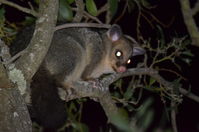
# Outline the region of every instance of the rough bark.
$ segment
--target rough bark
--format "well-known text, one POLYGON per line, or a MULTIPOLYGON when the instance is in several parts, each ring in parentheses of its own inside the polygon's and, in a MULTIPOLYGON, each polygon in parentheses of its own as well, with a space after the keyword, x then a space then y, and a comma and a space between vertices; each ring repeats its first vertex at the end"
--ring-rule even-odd
POLYGON ((57 18, 58 2, 57 0, 41 0, 40 3, 39 16, 36 25, 35 32, 30 44, 26 50, 26 52, 17 60, 15 64, 9 64, 6 70, 3 65, 0 65, 0 72, 1 70, 0 79, 0 107, 0 132, 32 132, 32 125, 24 99, 22 95, 26 94, 28 84, 34 74, 37 70, 43 59, 50 45, 54 30, 57 18))
POLYGON ((0 132, 31 132, 31 120, 30 120, 28 111, 23 99, 19 91, 14 84, 12 84, 8 77, 7 72, 5 68, 1 63, 0 66, 0 108, 0 132))

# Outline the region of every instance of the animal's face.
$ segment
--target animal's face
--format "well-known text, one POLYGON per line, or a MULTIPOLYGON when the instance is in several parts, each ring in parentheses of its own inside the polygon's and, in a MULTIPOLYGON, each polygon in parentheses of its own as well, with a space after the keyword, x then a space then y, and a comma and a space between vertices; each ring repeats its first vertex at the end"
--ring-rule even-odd
POLYGON ((113 26, 107 33, 108 38, 111 43, 111 47, 109 57, 109 62, 112 68, 115 72, 117 72, 121 73, 126 71, 126 65, 130 63, 130 57, 137 55, 145 54, 144 53, 144 49, 141 48, 135 40, 122 34, 121 30, 118 25, 113 25, 113 26))
POLYGON ((120 72, 125 72, 126 70, 126 65, 130 63, 130 58, 132 55, 133 51, 132 46, 130 46, 129 42, 128 42, 124 39, 120 39, 120 40, 113 42, 113 45, 112 50, 110 56, 110 61, 111 67, 115 70, 113 71, 120 72))

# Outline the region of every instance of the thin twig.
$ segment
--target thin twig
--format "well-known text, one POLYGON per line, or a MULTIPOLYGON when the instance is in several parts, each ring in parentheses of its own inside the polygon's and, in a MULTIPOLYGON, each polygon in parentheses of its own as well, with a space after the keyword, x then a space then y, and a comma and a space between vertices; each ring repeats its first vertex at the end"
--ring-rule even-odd
POLYGON ((146 13, 153 18, 151 19, 154 20, 161 25, 166 28, 170 27, 173 22, 174 22, 175 18, 175 16, 172 17, 170 21, 171 22, 169 22, 166 24, 162 22, 154 15, 150 12, 149 12, 146 10, 141 10, 146 13))
POLYGON ((26 53, 26 50, 23 50, 19 52, 8 60, 8 61, 3 62, 3 64, 7 65, 11 63, 21 56, 25 53, 26 53))
POLYGON ((100 28, 104 28, 108 29, 112 26, 108 24, 104 24, 92 23, 68 23, 66 24, 60 25, 55 27, 55 31, 66 28, 79 27, 87 27, 100 28))
POLYGON ((98 16, 104 12, 106 12, 108 9, 108 3, 107 3, 99 9, 97 13, 97 17, 98 16))
POLYGON ((102 24, 104 22, 101 22, 98 18, 91 15, 85 11, 82 12, 86 15, 84 16, 86 16, 99 23, 102 24))
POLYGON ((175 71, 170 69, 160 68, 159 67, 158 71, 167 71, 172 73, 178 76, 184 80, 186 80, 188 79, 184 77, 180 74, 175 71))
POLYGON ((140 30, 140 26, 141 12, 141 7, 138 1, 136 0, 135 1, 135 2, 138 8, 138 14, 136 23, 137 27, 136 25, 136 30, 137 34, 136 32, 138 40, 140 40, 140 37, 138 36, 142 36, 140 30))
POLYGON ((199 96, 198 96, 194 94, 189 91, 186 90, 182 88, 180 88, 180 92, 185 96, 197 102, 198 104, 199 102, 199 96))
POLYGON ((19 5, 9 1, 5 0, 0 0, 0 3, 13 7, 23 12, 34 16, 34 17, 38 17, 38 13, 35 11, 24 7, 20 6, 19 5))
POLYGON ((171 104, 172 109, 171 112, 171 121, 172 127, 174 132, 178 132, 177 127, 176 120, 176 116, 175 107, 176 105, 174 101, 172 101, 171 104))
POLYGON ((28 3, 29 7, 30 5, 31 10, 34 10, 34 8, 30 1, 28 3))
POLYGON ((107 8, 108 6, 106 13, 106 18, 105 16, 106 20, 105 18, 105 23, 108 24, 111 22, 112 14, 110 10, 110 5, 108 4, 107 8))
MULTIPOLYGON (((103 79, 102 82, 105 83, 111 84, 120 78, 134 75, 148 75, 154 78, 154 79, 165 87, 168 89, 166 90, 170 90, 174 89, 172 83, 167 81, 158 74, 158 71, 155 70, 150 68, 133 68, 131 69, 130 69, 126 72, 122 74, 115 74, 111 75, 106 78, 103 79)), ((199 103, 199 97, 192 93, 182 88, 179 88, 181 93, 185 96, 199 103)), ((174 97, 172 98, 176 99, 178 98, 174 97)), ((175 100, 178 101, 182 101, 180 100, 175 100)))
POLYGON ((116 23, 123 17, 126 12, 128 5, 128 0, 126 0, 126 2, 122 11, 122 12, 118 18, 117 16, 117 19, 113 22, 116 23))
MULTIPOLYGON (((98 23, 102 24, 102 23, 98 18, 91 15, 85 11, 83 11, 84 17, 87 17, 97 22, 98 23)), ((75 8, 72 8, 73 11, 77 11, 79 9, 75 8)))
POLYGON ((149 18, 147 18, 142 12, 141 15, 148 23, 151 27, 153 30, 154 26, 149 18))

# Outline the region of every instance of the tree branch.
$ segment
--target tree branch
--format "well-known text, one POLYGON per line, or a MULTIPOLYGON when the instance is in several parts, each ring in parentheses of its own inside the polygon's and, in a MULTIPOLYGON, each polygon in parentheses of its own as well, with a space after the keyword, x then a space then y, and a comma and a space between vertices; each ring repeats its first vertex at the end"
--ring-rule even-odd
POLYGON ((33 10, 23 7, 19 6, 19 5, 9 1, 5 0, 0 0, 0 3, 13 7, 23 12, 34 16, 34 17, 38 17, 38 13, 33 10))
POLYGON ((73 22, 81 22, 81 21, 83 17, 84 8, 85 6, 83 0, 75 0, 75 1, 77 8, 76 7, 77 10, 73 20, 73 22))
MULTIPOLYGON (((13 83, 11 83, 4 65, 0 62, 0 107, 0 131, 3 132, 14 132, 18 131, 23 132, 31 132, 32 125, 26 105, 19 91, 13 83)), ((2 61, 5 62, 9 60, 10 58, 9 50, 7 46, 5 45, 3 41, 0 40, 0 50, 1 48, 0 55, 0 60, 4 60, 2 61)))
POLYGON ((2 63, 0 63, 0 80, 1 84, 0 82, 0 88, 10 88, 12 85, 9 79, 8 80, 8 75, 7 77, 6 71, 2 63))
POLYGON ((172 108, 171 113, 171 121, 172 127, 174 132, 178 132, 176 120, 176 110, 175 109, 176 105, 174 101, 171 101, 171 108, 172 106, 171 110, 172 108))
MULTIPOLYGON (((2 88, 8 88, 12 87, 12 85, 8 77, 6 70, 1 62, 1 61, 0 62, 0 83, 1 81, 0 86, 2 88)), ((9 53, 9 49, 5 43, 0 39, 0 61, 1 59, 3 62, 8 61, 11 57, 9 53)))
POLYGON ((129 131, 137 130, 136 126, 132 127, 130 127, 130 122, 129 122, 125 119, 123 117, 119 112, 117 107, 116 107, 115 103, 112 98, 109 92, 108 87, 110 84, 109 82, 105 81, 96 80, 96 82, 90 82, 80 81, 73 84, 74 88, 72 88, 73 92, 73 94, 71 95, 67 95, 66 97, 66 101, 68 101, 72 99, 86 97, 97 98, 99 101, 101 105, 104 110, 106 115, 107 115, 108 121, 115 125, 120 129, 126 131, 128 130, 129 131), (122 122, 119 123, 123 123, 126 127, 124 128, 118 125, 118 120, 122 122))
MULTIPOLYGON (((127 72, 120 74, 113 74, 106 77, 101 80, 98 80, 97 83, 95 83, 95 89, 93 86, 93 82, 90 82, 80 81, 73 84, 74 88, 72 88, 72 94, 68 96, 68 94, 66 97, 66 101, 73 99, 85 97, 98 98, 100 103, 104 110, 110 122, 114 124, 114 123, 113 119, 114 115, 118 115, 117 107, 115 106, 115 102, 113 101, 108 89, 109 85, 111 84, 120 78, 135 75, 148 75, 152 77, 156 80, 167 89, 170 90, 174 90, 174 85, 171 83, 167 81, 159 75, 158 71, 155 70, 150 68, 132 68, 131 70, 130 68, 127 72), (96 84, 97 84, 99 85, 96 86, 96 84)), ((187 94, 188 92, 182 88, 180 88, 180 92, 185 95, 185 96, 190 97, 190 95, 194 96, 193 95, 192 93, 187 94)), ((172 114, 172 118, 174 118, 175 114, 173 110, 172 114)), ((179 101, 174 98, 173 102, 174 101, 179 101)), ((132 128, 135 129, 137 128, 132 128)))
MULTIPOLYGON (((89 19, 96 21, 98 23, 103 24, 98 18, 91 15, 85 11, 83 9, 82 13, 83 11, 83 16, 87 18, 91 18, 89 19)), ((77 12, 78 10, 78 8, 72 8, 72 10, 77 12)), ((76 22, 76 21, 75 20, 75 22, 76 22)), ((79 20, 79 22, 80 22, 80 21, 79 20)))
POLYGON ((78 27, 87 27, 102 28, 107 28, 107 29, 111 27, 111 25, 109 24, 105 24, 91 23, 65 23, 67 24, 60 25, 55 27, 55 31, 65 28, 78 27))
POLYGON ((198 103, 199 103, 199 97, 198 96, 194 94, 189 91, 186 90, 182 88, 180 88, 180 92, 185 96, 193 100, 198 103))
POLYGON ((11 58, 10 51, 9 53, 9 48, 0 38, 0 56, 3 62, 4 63, 10 60, 11 58))
POLYGON ((186 25, 187 29, 192 40, 192 45, 198 46, 199 48, 199 32, 196 24, 193 17, 191 7, 190 9, 190 4, 189 0, 180 0, 181 8, 184 19, 184 21, 186 25))
MULTIPOLYGON (((0 113, 0 131, 14 132, 17 131, 24 132, 22 131, 28 132, 32 132, 32 126, 28 111, 25 103, 21 95, 25 96, 26 94, 28 84, 27 81, 30 81, 43 59, 46 54, 52 38, 54 32, 54 28, 56 23, 58 6, 58 0, 40 0, 40 16, 36 23, 36 27, 35 32, 29 46, 24 54, 17 60, 15 64, 9 64, 7 68, 8 72, 7 75, 2 64, 0 67, 1 72, 0 77, 1 85, 0 90, 0 108, 1 106, 0 113), (17 85, 12 85, 15 83, 17 85), (12 81, 13 83, 9 82, 12 81)), ((1 42, 1 57, 3 62, 7 62, 11 58, 8 50, 1 42)), ((10 4, 8 1, 1 1, 0 2, 7 2, 10 4)), ((12 6, 16 6, 15 4, 11 4, 12 6)))
MULTIPOLYGON (((58 1, 56 0, 41 0, 40 2, 40 6, 39 11, 40 15, 37 21, 36 22, 35 31, 32 38, 30 43, 26 49, 25 48, 26 51, 16 62, 15 64, 16 68, 12 68, 10 71, 10 76, 13 76, 13 78, 20 78, 18 77, 14 77, 15 74, 16 76, 16 71, 18 76, 20 75, 21 80, 25 80, 30 81, 32 77, 35 73, 43 60, 47 52, 51 42, 53 36, 55 24, 56 24, 58 8, 58 1)), ((20 92, 25 93, 24 90, 26 91, 27 90, 26 87, 27 85, 25 81, 23 84, 24 89, 20 92)))
POLYGON ((19 90, 15 87, 5 88, 0 87, 0 126, 0 131, 3 132, 32 132, 32 125, 26 105, 24 102, 24 100, 20 94, 19 90))
POLYGON ((28 46, 25 50, 24 54, 14 63, 16 64, 10 64, 9 66, 9 70, 8 75, 9 73, 9 79, 14 83, 15 83, 20 91, 21 95, 22 95, 29 100, 28 97, 29 99, 30 90, 28 86, 31 79, 37 70, 46 54, 50 45, 53 36, 54 30, 54 28, 56 24, 58 9, 58 1, 56 0, 42 0, 40 1, 40 5, 39 12, 40 14, 36 22, 35 30, 32 38, 29 45, 28 46))
POLYGON ((158 72, 152 69, 148 68, 131 68, 133 69, 129 69, 127 72, 120 74, 112 74, 106 77, 105 77, 101 80, 97 80, 96 84, 100 84, 96 86, 98 88, 93 88, 93 82, 79 81, 73 84, 74 88, 73 86, 72 91, 68 92, 67 90, 67 93, 71 93, 71 95, 67 95, 66 97, 62 97, 62 98, 66 98, 66 102, 67 101, 77 98, 88 97, 98 98, 104 96, 105 93, 107 93, 109 85, 111 84, 120 78, 135 75, 151 75, 158 74, 158 72), (76 93, 75 94, 75 95, 72 94, 76 93))

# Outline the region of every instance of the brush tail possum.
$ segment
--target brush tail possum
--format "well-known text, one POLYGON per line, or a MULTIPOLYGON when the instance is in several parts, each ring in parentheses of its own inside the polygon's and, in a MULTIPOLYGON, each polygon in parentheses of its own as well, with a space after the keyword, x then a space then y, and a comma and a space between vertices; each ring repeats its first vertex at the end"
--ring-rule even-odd
POLYGON ((110 29, 106 30, 102 29, 84 28, 72 28, 62 29, 55 32, 53 37, 52 42, 47 54, 40 67, 34 76, 31 83, 31 103, 33 108, 35 120, 40 123, 44 128, 51 130, 55 130, 60 127, 64 124, 66 120, 65 103, 60 97, 58 93, 58 87, 66 88, 71 86, 73 82, 80 80, 87 80, 97 78, 103 74, 112 73, 121 73, 126 71, 126 66, 130 61, 130 56, 140 55, 144 53, 144 50, 140 47, 136 41, 124 35, 118 25, 113 25, 110 29))

